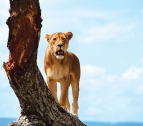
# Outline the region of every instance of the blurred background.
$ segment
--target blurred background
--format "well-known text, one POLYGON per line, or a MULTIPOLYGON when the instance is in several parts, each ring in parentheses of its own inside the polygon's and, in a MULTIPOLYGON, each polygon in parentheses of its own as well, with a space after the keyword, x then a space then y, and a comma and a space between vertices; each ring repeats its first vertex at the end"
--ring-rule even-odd
MULTIPOLYGON (((77 0, 68 1, 70 0, 40 0, 40 4, 43 22, 42 23, 41 36, 38 51, 38 55, 37 59, 38 65, 45 79, 46 76, 44 72, 43 63, 44 56, 46 47, 48 44, 45 38, 45 34, 51 34, 55 32, 66 32, 70 31, 73 33, 73 37, 70 42, 69 48, 68 50, 75 53, 79 57, 81 65, 80 95, 79 98, 79 118, 84 121, 109 122, 115 123, 116 122, 138 122, 143 123, 143 0, 97 0, 91 0, 85 1, 81 0, 75 1, 77 0)), ((1 0, 0 15, 0 67, 0 118, 18 118, 20 114, 20 108, 18 100, 9 84, 6 74, 3 68, 3 62, 7 62, 9 53, 7 48, 8 32, 8 26, 6 25, 6 21, 9 16, 9 1, 3 1, 1 0)), ((72 95, 70 89, 70 100, 72 103, 72 95)))

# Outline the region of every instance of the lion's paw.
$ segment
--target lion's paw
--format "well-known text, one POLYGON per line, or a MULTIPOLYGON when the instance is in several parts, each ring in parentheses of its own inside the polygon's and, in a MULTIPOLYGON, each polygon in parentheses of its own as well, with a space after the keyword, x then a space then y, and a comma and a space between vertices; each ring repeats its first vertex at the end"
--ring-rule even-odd
POLYGON ((78 114, 72 113, 72 115, 76 116, 78 119, 78 114))

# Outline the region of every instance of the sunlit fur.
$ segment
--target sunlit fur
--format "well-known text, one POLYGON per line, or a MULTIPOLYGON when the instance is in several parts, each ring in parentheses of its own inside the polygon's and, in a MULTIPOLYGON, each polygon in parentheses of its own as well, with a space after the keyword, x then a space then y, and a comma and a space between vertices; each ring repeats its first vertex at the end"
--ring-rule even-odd
POLYGON ((70 106, 68 96, 68 89, 71 83, 72 88, 73 96, 72 113, 77 116, 78 116, 78 103, 79 89, 80 71, 80 65, 79 60, 76 55, 71 52, 69 52, 67 51, 69 43, 69 41, 72 37, 74 35, 70 32, 66 32, 68 33, 55 33, 51 35, 46 34, 46 38, 49 44, 46 50, 44 60, 44 69, 47 76, 47 83, 50 90, 52 94, 56 101, 57 102, 59 102, 60 105, 67 110, 70 111, 70 106), (57 83, 58 81, 61 85, 61 93, 60 98, 58 101, 57 95, 57 83), (63 46, 60 47, 58 46, 59 44, 63 46), (60 53, 59 51, 60 49, 60 53))

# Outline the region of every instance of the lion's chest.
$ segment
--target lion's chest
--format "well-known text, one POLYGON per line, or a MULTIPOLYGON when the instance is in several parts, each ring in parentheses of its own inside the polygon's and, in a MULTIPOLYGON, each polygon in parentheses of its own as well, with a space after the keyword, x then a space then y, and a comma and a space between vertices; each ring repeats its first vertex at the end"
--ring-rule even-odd
POLYGON ((63 67, 62 65, 58 65, 57 67, 57 65, 53 65, 52 67, 47 68, 47 75, 48 77, 53 79, 57 81, 59 81, 63 79, 68 76, 69 76, 69 68, 66 66, 63 67))

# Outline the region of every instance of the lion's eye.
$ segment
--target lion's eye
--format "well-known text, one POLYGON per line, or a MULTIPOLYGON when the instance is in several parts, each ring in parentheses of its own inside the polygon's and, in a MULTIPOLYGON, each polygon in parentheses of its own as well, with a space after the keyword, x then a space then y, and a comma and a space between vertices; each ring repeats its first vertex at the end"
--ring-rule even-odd
POLYGON ((53 38, 54 42, 56 39, 57 38, 53 38))
POLYGON ((64 37, 62 38, 63 42, 66 38, 64 37))

